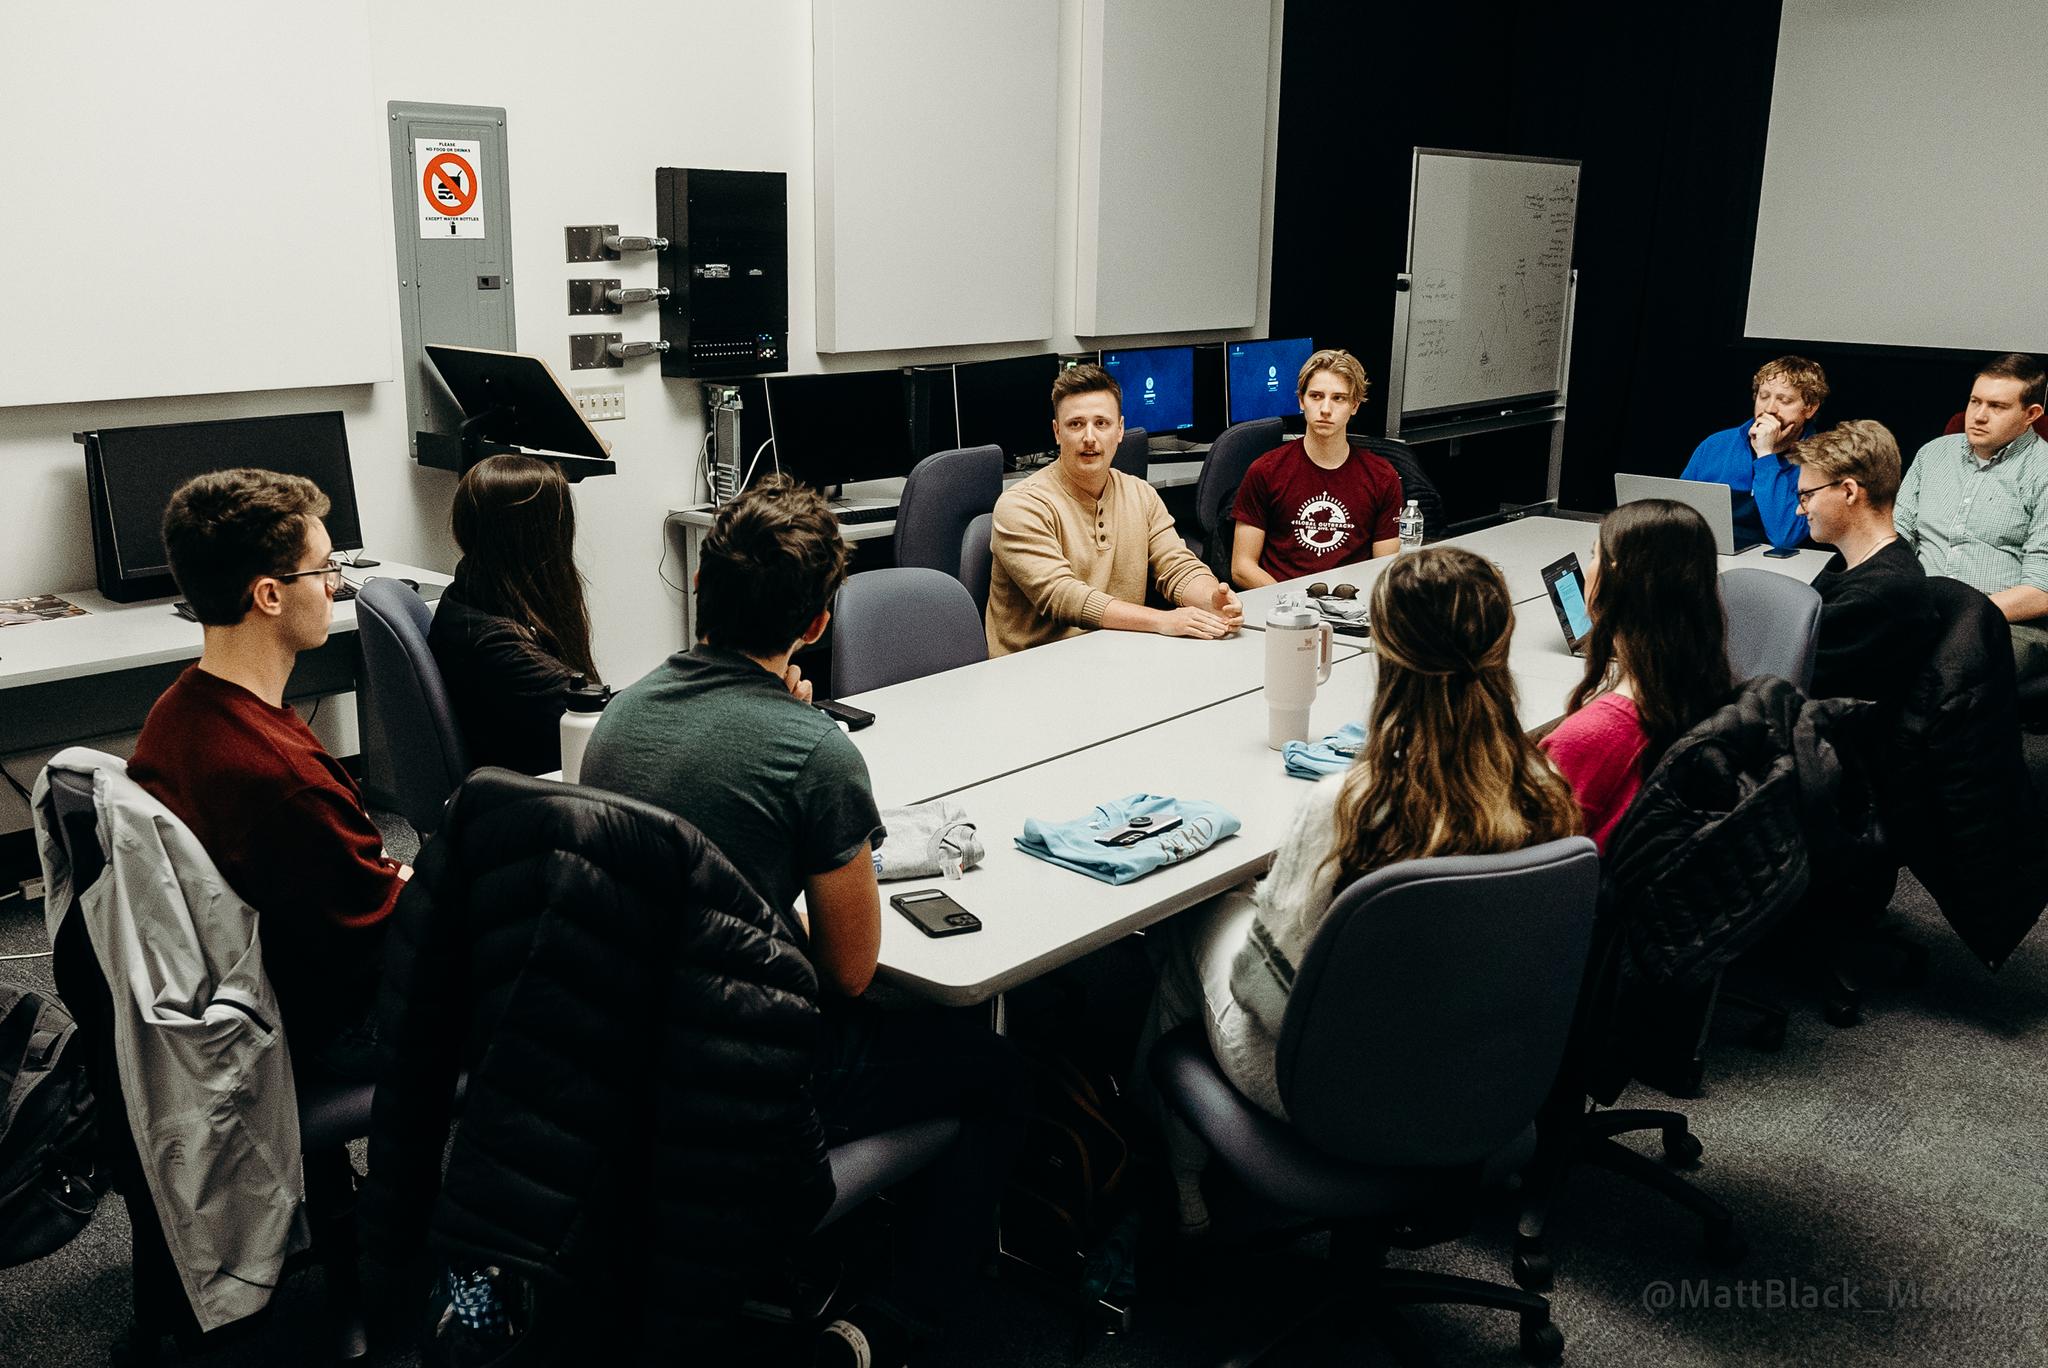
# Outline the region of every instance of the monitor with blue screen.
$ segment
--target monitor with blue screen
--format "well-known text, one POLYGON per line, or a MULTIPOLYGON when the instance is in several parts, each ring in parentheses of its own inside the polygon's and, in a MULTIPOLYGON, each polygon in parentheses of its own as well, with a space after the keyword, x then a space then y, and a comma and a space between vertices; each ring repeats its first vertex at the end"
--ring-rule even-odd
POLYGON ((1297 338, 1233 342, 1226 344, 1228 404, 1228 420, 1231 424, 1273 417, 1286 417, 1300 411, 1296 383, 1300 369, 1314 352, 1313 338, 1297 338))
POLYGON ((1128 427, 1142 427, 1152 434, 1174 433, 1194 426, 1194 354, 1191 346, 1103 351, 1102 366, 1121 385, 1124 422, 1128 427))

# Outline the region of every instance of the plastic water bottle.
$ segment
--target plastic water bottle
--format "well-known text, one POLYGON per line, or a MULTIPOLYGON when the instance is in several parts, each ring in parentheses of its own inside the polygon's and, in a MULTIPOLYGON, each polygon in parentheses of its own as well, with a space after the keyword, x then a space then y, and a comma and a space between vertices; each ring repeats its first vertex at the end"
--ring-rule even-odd
POLYGON ((1407 501, 1398 518, 1398 533, 1401 553, 1417 549, 1423 545, 1424 523, 1418 500, 1407 501))
POLYGON ((563 781, 570 783, 579 783, 580 768, 587 744, 611 695, 608 686, 591 684, 583 675, 572 676, 571 687, 564 693, 565 709, 560 721, 560 744, 563 781))

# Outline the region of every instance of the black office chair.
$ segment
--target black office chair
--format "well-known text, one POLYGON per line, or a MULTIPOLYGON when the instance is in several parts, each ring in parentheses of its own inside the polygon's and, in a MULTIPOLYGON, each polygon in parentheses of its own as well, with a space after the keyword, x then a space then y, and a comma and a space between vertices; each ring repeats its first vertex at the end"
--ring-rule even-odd
POLYGON ((834 598, 831 668, 834 696, 845 697, 987 659, 986 634, 970 592, 958 581, 929 568, 890 567, 849 576, 834 598))
POLYGON ((988 445, 938 452, 919 461, 906 480, 897 511, 894 537, 896 566, 928 568, 956 578, 960 576, 960 548, 965 527, 978 515, 991 512, 1002 491, 1003 453, 999 447, 988 445))
POLYGON ((1196 490, 1196 513, 1200 534, 1189 547, 1221 581, 1229 584, 1234 528, 1231 512, 1239 486, 1256 458, 1280 444, 1283 423, 1278 417, 1233 424, 1215 439, 1203 463, 1196 490))
POLYGON ((1396 439, 1363 437, 1352 433, 1348 438, 1350 444, 1380 456, 1392 465, 1401 479, 1404 501, 1414 500, 1423 516, 1425 540, 1433 540, 1442 535, 1446 525, 1443 500, 1435 484, 1426 473, 1416 450, 1407 443, 1396 439))
MULTIPOLYGON (((961 1133, 958 1119, 940 1115, 826 1149, 806 1090, 815 1051, 817 977, 761 899, 695 828, 669 813, 623 796, 485 767, 463 782, 398 907, 380 1017, 386 1066, 379 1082, 365 1201, 367 1231, 384 1257, 403 1262, 432 1231, 439 1251, 501 1268, 539 1288, 572 1335, 654 1335, 634 1342, 688 1343, 705 1362, 724 1361, 712 1345, 662 1335, 729 1325, 748 1280, 809 1231, 821 1228, 940 1157, 961 1133), (650 949, 630 981, 589 982, 590 945, 650 949), (447 1145, 453 1089, 462 1066, 471 1072, 463 1124, 447 1145), (733 1170, 744 1161, 785 1180, 765 1190, 745 1186, 733 1170), (534 1194, 526 1201, 480 1204, 509 1179, 534 1194), (661 1028, 622 1038, 619 1022, 652 1018, 661 1028), (638 1324, 615 1325, 601 1305, 638 1324)), ((601 1360, 594 1338, 578 1351, 601 1360)))
POLYGON ((1199 1025, 1168 1034, 1155 1049, 1151 1069, 1166 1100, 1214 1150, 1223 1167, 1284 1225, 1335 1226, 1340 1246, 1355 1242, 1363 1257, 1344 1263, 1341 1303, 1453 1302, 1517 1311, 1522 1352, 1534 1362, 1556 1361, 1564 1347, 1545 1298, 1510 1287, 1446 1274, 1380 1267, 1387 1246, 1421 1247, 1460 1235, 1488 1179, 1503 1179, 1533 1152, 1532 1124, 1563 1059, 1594 924, 1600 865, 1591 841, 1574 836, 1514 853, 1414 861, 1375 871, 1340 893, 1304 955, 1285 1011, 1276 1062, 1279 1089, 1290 1120, 1276 1119, 1237 1093, 1215 1062, 1199 1025))
POLYGON ((421 834, 432 832, 448 797, 470 769, 466 749, 438 664, 427 642, 431 616, 417 593, 398 579, 379 577, 368 580, 357 597, 356 608, 363 667, 357 693, 365 793, 372 805, 398 812, 421 834))
POLYGON ((1147 479, 1149 474, 1149 433, 1144 427, 1127 427, 1112 460, 1112 467, 1142 481, 1147 479))
POLYGON ((971 521, 963 535, 960 554, 960 579, 975 601, 977 612, 985 616, 992 571, 992 514, 982 514, 971 521))
MULTIPOLYGON (((163 1336, 172 1336, 182 1348, 194 1349, 235 1333, 236 1326, 202 1338, 165 1240, 130 1127, 115 1051, 112 995, 81 914, 67 917, 53 946, 52 971, 61 997, 87 1043, 87 1072, 96 1098, 99 1142, 114 1184, 128 1208, 131 1241, 133 1326, 124 1357, 135 1363, 154 1362, 163 1336)), ((368 1354, 352 1218, 353 1170, 346 1150, 350 1141, 369 1133, 373 1090, 369 1084, 315 1083, 301 1076, 296 1081, 305 1167, 307 1213, 313 1236, 311 1256, 323 1266, 333 1325, 332 1358, 345 1363, 368 1354)), ((106 867, 91 779, 71 771, 47 770, 57 822, 55 836, 71 867, 72 885, 82 896, 106 867)))

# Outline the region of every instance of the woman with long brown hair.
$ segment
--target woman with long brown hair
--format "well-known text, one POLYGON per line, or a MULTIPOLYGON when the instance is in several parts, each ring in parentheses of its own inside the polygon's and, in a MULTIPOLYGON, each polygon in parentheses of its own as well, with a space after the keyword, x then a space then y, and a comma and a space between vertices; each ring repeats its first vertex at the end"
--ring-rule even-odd
POLYGON ((596 680, 582 579, 574 562, 574 510, 567 482, 555 464, 523 454, 492 455, 468 469, 457 486, 452 515, 453 533, 462 553, 452 583, 439 601, 429 637, 473 765, 499 765, 536 775, 560 768, 559 721, 573 676, 596 680))
MULTIPOLYGON (((1499 570, 1468 549, 1442 545, 1402 555, 1375 581, 1370 605, 1378 668, 1363 749, 1339 782, 1324 781, 1306 795, 1283 838, 1270 871, 1250 896, 1236 891, 1175 920, 1162 941, 1165 962, 1142 1054, 1159 1033, 1201 1014, 1218 1064, 1241 1092, 1275 1116, 1285 1116, 1275 1077, 1275 1052, 1294 971, 1338 892, 1362 875, 1392 863, 1426 857, 1508 851, 1579 832, 1581 814, 1568 786, 1521 729, 1508 659, 1514 609, 1499 570)), ((1179 1190, 1183 1231, 1198 1232, 1207 1222, 1198 1179, 1207 1156, 1198 1139, 1170 1117, 1162 1116, 1179 1190)))
POLYGON ((1608 838, 1666 748, 1728 700, 1734 686, 1727 658, 1715 543, 1705 520, 1687 504, 1653 499, 1622 504, 1601 520, 1586 592, 1592 626, 1585 651, 1586 671, 1569 699, 1567 714, 1541 745, 1570 783, 1585 814, 1587 832, 1604 852, 1608 838))

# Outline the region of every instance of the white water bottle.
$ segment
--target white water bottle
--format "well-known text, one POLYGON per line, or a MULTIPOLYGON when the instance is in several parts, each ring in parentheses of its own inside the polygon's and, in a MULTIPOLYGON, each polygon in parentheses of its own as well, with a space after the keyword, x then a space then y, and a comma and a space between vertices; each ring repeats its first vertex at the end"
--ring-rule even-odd
POLYGON ((1265 693, 1269 706, 1269 748, 1279 750, 1290 740, 1309 740, 1309 714, 1319 685, 1329 679, 1332 665, 1333 630, 1316 609, 1291 595, 1283 595, 1267 615, 1265 626, 1265 693))
POLYGON ((1397 526, 1401 553, 1417 549, 1423 545, 1424 523, 1418 500, 1407 501, 1398 518, 1397 526))
POLYGON ((571 687, 564 693, 565 709, 560 720, 560 746, 563 781, 570 783, 579 783, 580 769, 588 742, 611 695, 609 688, 601 684, 592 685, 582 674, 572 676, 571 687))

